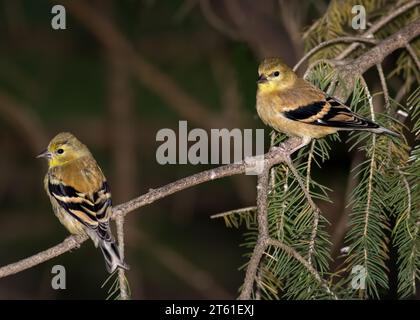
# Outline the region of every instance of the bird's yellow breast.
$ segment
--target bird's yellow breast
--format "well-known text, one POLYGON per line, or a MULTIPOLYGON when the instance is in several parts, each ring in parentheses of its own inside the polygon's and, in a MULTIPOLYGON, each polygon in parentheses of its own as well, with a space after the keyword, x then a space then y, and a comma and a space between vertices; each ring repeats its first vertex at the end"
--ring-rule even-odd
POLYGON ((62 182, 66 185, 71 186, 79 192, 89 195, 98 191, 102 186, 104 180, 105 182, 105 178, 101 170, 95 160, 91 157, 84 157, 64 165, 50 168, 49 172, 58 180, 62 182))

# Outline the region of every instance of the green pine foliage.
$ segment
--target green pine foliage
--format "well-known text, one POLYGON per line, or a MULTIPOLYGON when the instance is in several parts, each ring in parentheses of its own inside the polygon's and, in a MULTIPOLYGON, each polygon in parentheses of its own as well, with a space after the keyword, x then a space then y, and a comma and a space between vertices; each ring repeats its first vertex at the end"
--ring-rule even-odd
MULTIPOLYGON (((304 191, 287 165, 282 163, 272 169, 271 187, 268 199, 269 236, 295 250, 307 263, 302 262, 278 247, 268 247, 260 263, 253 291, 253 298, 270 299, 378 299, 389 293, 389 256, 392 248, 397 250, 398 294, 400 298, 408 298, 414 295, 420 279, 420 191, 418 186, 420 175, 420 104, 419 73, 414 58, 404 49, 396 53, 394 70, 386 72, 386 82, 399 81, 401 90, 407 91, 417 88, 404 105, 392 100, 399 93, 391 88, 389 103, 380 110, 374 110, 373 99, 384 92, 373 93, 362 77, 356 83, 348 103, 352 110, 379 123, 387 128, 404 135, 400 138, 363 132, 352 132, 347 142, 349 149, 363 154, 364 158, 350 174, 351 178, 356 180, 356 186, 352 192, 348 206, 350 210, 349 224, 339 260, 332 262, 330 236, 326 231, 329 222, 309 205, 304 191), (319 281, 307 264, 314 268, 323 281, 319 281), (414 146, 410 139, 411 135, 415 137, 414 146), (337 267, 338 261, 343 263, 337 267)), ((321 42, 343 36, 358 35, 351 27, 351 7, 356 4, 364 5, 371 24, 409 1, 361 0, 332 0, 324 16, 315 22, 304 35, 306 49, 309 50, 321 42)), ((311 196, 317 203, 330 201, 329 196, 330 190, 312 179, 311 172, 314 166, 322 167, 330 155, 331 145, 339 139, 338 135, 333 135, 304 147, 292 161, 311 196)), ((321 50, 311 58, 311 69, 307 73, 307 80, 325 91, 334 92, 328 86, 340 78, 327 60, 340 54, 349 44, 336 44, 321 50)), ((249 250, 248 261, 255 246, 258 233, 255 209, 223 215, 226 226, 246 228, 243 245, 249 250)), ((411 9, 385 25, 375 34, 375 38, 382 39, 397 31, 409 22, 419 17, 419 7, 411 9)), ((351 59, 367 50, 369 46, 361 46, 346 58, 351 59)), ((275 134, 274 146, 287 138, 281 134, 275 134)), ((420 40, 410 44, 415 53, 420 51, 420 40)), ((380 85, 379 76, 375 82, 380 85)))
MULTIPOLYGON (((352 147, 357 147, 366 154, 366 158, 354 171, 354 177, 358 180, 357 187, 353 190, 350 204, 352 208, 349 231, 346 239, 349 249, 346 264, 349 269, 359 266, 363 267, 364 274, 366 278, 365 288, 358 290, 357 295, 361 297, 379 298, 380 294, 388 290, 388 271, 386 264, 389 257, 389 239, 388 235, 390 228, 389 222, 390 216, 395 210, 392 205, 395 201, 395 194, 402 195, 401 189, 392 188, 395 181, 395 177, 399 177, 398 166, 406 161, 406 154, 407 146, 403 139, 382 135, 373 135, 361 132, 351 134, 352 147)), ((397 131, 398 124, 391 117, 374 113, 369 90, 358 82, 353 93, 351 108, 360 114, 372 118, 376 118, 378 122, 391 129, 397 131)), ((349 278, 354 276, 351 272, 349 278)))
MULTIPOLYGON (((268 198, 268 212, 269 232, 271 237, 284 243, 295 250, 317 270, 322 279, 330 279, 329 266, 331 261, 330 252, 331 245, 326 229, 328 222, 322 215, 318 215, 318 221, 315 225, 316 212, 309 204, 301 187, 286 164, 281 164, 272 169, 273 184, 268 198)), ((305 266, 279 248, 270 248, 265 254, 260 264, 255 288, 254 297, 259 294, 261 298, 276 299, 280 297, 292 299, 331 299, 335 296, 323 286, 305 266)), ((329 158, 330 142, 338 139, 338 135, 334 135, 324 140, 316 140, 314 144, 300 152, 294 161, 296 168, 310 193, 311 197, 316 200, 329 201, 328 194, 329 189, 313 180, 311 176, 311 167, 320 165, 329 158)), ((255 211, 249 212, 235 213, 223 216, 227 226, 239 227, 242 223, 246 225, 248 231, 244 234, 245 240, 244 245, 251 252, 256 242, 258 232, 255 211)), ((325 88, 331 79, 331 74, 328 68, 317 67, 315 73, 319 74, 312 79, 317 79, 320 87, 325 88)), ((284 135, 277 134, 273 144, 276 145, 285 139, 284 135)))
MULTIPOLYGON (((366 15, 371 16, 379 16, 386 11, 384 9, 389 1, 383 0, 331 0, 324 15, 313 23, 304 34, 303 37, 305 47, 305 51, 308 51, 320 43, 326 41, 340 37, 347 36, 354 36, 354 31, 351 27, 352 20, 354 16, 351 9, 356 5, 363 5, 366 10, 366 15)), ((330 46, 320 51, 312 57, 312 61, 318 60, 321 58, 333 58, 343 51, 343 50, 347 45, 338 43, 330 46)))
MULTIPOLYGON (((398 249, 398 264, 399 268, 398 279, 398 292, 400 296, 404 298, 412 296, 416 291, 416 281, 420 281, 420 236, 419 232, 420 222, 420 192, 419 188, 420 174, 420 146, 417 144, 411 151, 409 159, 398 169, 399 178, 395 180, 393 188, 395 191, 393 205, 396 213, 396 222, 392 232, 392 239, 393 243, 398 249), (405 192, 396 192, 403 190, 405 192)), ((417 142, 420 138, 420 87, 408 99, 408 112, 411 118, 414 123, 412 131, 417 142)))

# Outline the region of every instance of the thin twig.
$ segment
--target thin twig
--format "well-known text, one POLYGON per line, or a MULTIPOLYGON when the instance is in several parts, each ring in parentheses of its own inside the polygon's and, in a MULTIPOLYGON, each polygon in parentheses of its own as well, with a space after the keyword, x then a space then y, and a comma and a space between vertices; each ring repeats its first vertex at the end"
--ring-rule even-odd
POLYGON ((224 212, 222 213, 215 214, 210 216, 211 219, 223 217, 233 214, 237 214, 247 212, 253 211, 257 209, 257 207, 255 206, 248 206, 250 207, 241 208, 224 212))
POLYGON ((397 49, 405 47, 407 43, 408 43, 420 35, 420 18, 408 24, 397 32, 383 40, 380 43, 350 62, 337 68, 342 80, 342 85, 337 91, 335 95, 342 100, 346 100, 348 92, 353 88, 355 80, 373 66, 383 61, 385 57, 389 55, 397 49))
MULTIPOLYGON (((372 135, 372 152, 370 161, 370 165, 368 181, 367 199, 365 212, 365 216, 363 236, 364 239, 367 239, 368 228, 371 208, 373 182, 374 168, 376 159, 375 157, 376 139, 376 135, 372 135)), ((360 76, 360 80, 366 94, 368 98, 368 100, 371 116, 372 121, 375 121, 375 115, 373 103, 373 99, 367 86, 366 82, 362 76, 360 76)), ((367 267, 368 259, 368 253, 365 245, 364 250, 364 267, 366 271, 366 277, 368 272, 368 265, 367 267)))
POLYGON ((320 211, 318 207, 314 202, 311 196, 310 195, 309 191, 306 187, 300 175, 296 169, 291 161, 292 160, 286 160, 285 162, 295 177, 305 196, 315 215, 316 212, 319 216, 320 211))
POLYGON ((315 53, 321 49, 330 45, 338 43, 359 42, 366 43, 374 45, 378 43, 378 41, 374 39, 365 38, 361 37, 340 37, 338 38, 337 38, 325 41, 319 44, 313 48, 302 57, 297 64, 293 67, 293 71, 296 71, 300 66, 300 65, 308 59, 315 53))
MULTIPOLYGON (((412 200, 410 184, 409 184, 407 179, 403 172, 402 172, 400 168, 397 168, 398 173, 400 174, 401 178, 402 179, 407 191, 407 222, 410 218, 411 214, 412 200)), ((410 233, 411 238, 415 240, 415 236, 414 238, 410 233)))
MULTIPOLYGON (((287 205, 286 201, 281 204, 281 210, 279 220, 277 223, 277 237, 279 240, 283 240, 285 235, 285 229, 284 231, 285 222, 285 218, 287 205)), ((284 166, 284 183, 282 193, 283 191, 286 195, 289 190, 289 183, 288 179, 289 175, 289 168, 286 164, 286 166, 284 166)))
POLYGON ((314 30, 316 29, 321 21, 321 18, 317 20, 313 23, 311 25, 303 34, 302 37, 302 39, 306 39, 309 35, 314 30))
MULTIPOLYGON (((119 249, 122 261, 123 259, 124 261, 124 217, 121 216, 116 219, 117 233, 119 249)), ((124 269, 120 268, 119 267, 118 274, 120 295, 120 299, 123 300, 127 300, 131 297, 129 297, 129 293, 128 286, 124 269)))
MULTIPOLYGON (((311 235, 309 243, 308 258, 308 262, 311 266, 312 264, 312 256, 315 250, 315 242, 317 234, 319 221, 319 211, 314 209, 313 223, 311 235)), ((315 140, 313 140, 311 144, 310 150, 309 152, 307 164, 306 181, 306 189, 309 193, 310 188, 311 174, 311 167, 314 150, 315 144, 315 140)))
MULTIPOLYGON (((375 162, 375 154, 376 153, 372 152, 372 156, 370 161, 370 165, 368 181, 367 199, 365 213, 364 229, 363 234, 363 239, 367 239, 368 228, 370 211, 371 205, 372 191, 373 185, 372 187, 373 174, 374 170, 373 170, 375 162)), ((365 246, 364 251, 364 266, 366 270, 366 275, 368 271, 367 267, 368 257, 367 251, 365 246)), ((372 149, 374 150, 376 143, 376 135, 372 135, 372 149)))
POLYGON ((312 266, 312 265, 307 262, 301 255, 292 248, 283 243, 278 240, 270 238, 267 243, 269 245, 277 247, 285 252, 289 255, 291 256, 301 263, 314 277, 318 282, 327 292, 327 293, 333 297, 333 299, 338 300, 338 299, 337 295, 333 292, 326 282, 312 266))
POLYGON ((302 179, 300 175, 296 169, 293 165, 291 161, 286 161, 286 163, 294 175, 296 180, 300 186, 313 212, 313 226, 309 246, 308 256, 308 260, 309 264, 312 264, 312 255, 315 249, 315 241, 317 233, 319 221, 320 214, 320 210, 313 200, 308 190, 304 184, 302 179))
POLYGON ((322 63, 324 63, 329 65, 332 67, 334 67, 335 63, 334 61, 327 59, 320 59, 311 63, 306 70, 303 76, 304 79, 306 79, 312 70, 314 68, 318 65, 322 63))
POLYGON ((371 67, 382 61, 387 56, 397 49, 404 47, 412 40, 420 35, 420 20, 415 20, 404 27, 397 32, 388 37, 380 42, 379 44, 363 54, 348 64, 350 66, 354 69, 352 74, 362 74, 371 67))
MULTIPOLYGON (((273 167, 270 171, 270 181, 269 185, 270 189, 269 193, 274 192, 275 190, 275 170, 273 167)), ((270 135, 270 147, 272 147, 275 145, 275 141, 277 134, 278 133, 274 130, 273 130, 270 135)))
POLYGON ((88 239, 87 235, 82 237, 73 235, 68 237, 63 241, 57 245, 36 254, 30 257, 26 258, 14 263, 4 266, 0 268, 0 278, 15 274, 35 266, 67 252, 74 249, 78 248, 82 243, 88 239))
POLYGON ((415 63, 418 70, 420 73, 420 62, 417 54, 409 43, 408 42, 405 46, 408 52, 415 63))
POLYGON ((308 191, 310 188, 311 174, 312 162, 314 150, 315 144, 315 140, 312 140, 310 149, 308 155, 307 165, 306 172, 306 187, 308 191))
MULTIPOLYGON (((400 174, 407 191, 407 216, 406 221, 409 221, 411 217, 412 211, 412 197, 411 193, 412 193, 409 182, 404 174, 400 169, 401 168, 397 168, 398 173, 400 174)), ((416 254, 415 255, 416 249, 416 243, 417 235, 419 228, 419 221, 417 221, 414 232, 413 236, 407 226, 407 230, 413 242, 412 251, 411 249, 410 259, 415 258, 416 254)), ((412 288, 414 293, 416 289, 416 270, 414 267, 411 277, 412 288)))
POLYGON ((381 64, 380 63, 376 65, 376 66, 379 76, 384 96, 385 106, 385 110, 389 110, 390 104, 390 98, 388 89, 385 78, 383 69, 381 64))

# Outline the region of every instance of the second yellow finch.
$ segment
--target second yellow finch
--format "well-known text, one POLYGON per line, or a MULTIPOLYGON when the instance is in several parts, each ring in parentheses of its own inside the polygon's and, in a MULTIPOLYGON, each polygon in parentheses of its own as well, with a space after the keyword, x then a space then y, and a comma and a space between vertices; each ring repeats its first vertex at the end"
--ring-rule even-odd
POLYGON ((47 149, 37 156, 48 159, 48 171, 44 180, 45 189, 49 197, 55 214, 63 225, 73 234, 87 234, 93 241, 96 247, 100 247, 104 256, 108 272, 112 273, 117 267, 128 268, 122 259, 119 249, 111 233, 109 222, 112 212, 112 205, 111 196, 108 184, 100 168, 87 147, 71 134, 64 132, 54 137, 49 144, 47 149))
POLYGON ((278 58, 266 58, 260 65, 258 71, 259 76, 258 81, 257 99, 256 107, 259 115, 263 122, 278 131, 285 133, 290 136, 297 136, 302 138, 302 143, 297 149, 309 143, 312 138, 320 138, 341 130, 362 130, 377 133, 384 133, 396 136, 399 135, 377 124, 354 113, 345 105, 336 99, 328 96, 322 91, 303 79, 298 77, 293 71, 278 58))

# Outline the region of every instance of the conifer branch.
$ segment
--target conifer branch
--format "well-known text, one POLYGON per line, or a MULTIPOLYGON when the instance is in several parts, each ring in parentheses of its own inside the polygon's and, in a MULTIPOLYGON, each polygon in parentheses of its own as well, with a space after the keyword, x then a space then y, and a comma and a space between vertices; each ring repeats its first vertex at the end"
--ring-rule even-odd
MULTIPOLYGON (((308 262, 312 267, 312 256, 315 250, 315 241, 317 234, 318 227, 319 221, 319 210, 314 210, 313 215, 314 215, 313 219, 313 223, 311 235, 309 243, 308 258, 308 262)), ((306 181, 306 189, 309 195, 310 186, 311 174, 311 166, 314 150, 315 144, 315 140, 313 140, 311 144, 310 150, 309 152, 307 164, 306 181)))
MULTIPOLYGON (((330 295, 335 299, 338 299, 311 264, 310 260, 306 261, 301 255, 292 248, 278 240, 271 238, 269 234, 268 227, 267 213, 268 203, 268 195, 270 176, 270 168, 279 162, 266 161, 263 172, 258 176, 257 191, 257 210, 258 232, 258 238, 247 267, 246 273, 239 300, 246 300, 250 299, 252 294, 254 283, 257 277, 258 268, 262 258, 268 246, 274 246, 281 249, 301 263, 314 277, 327 292, 330 295)), ((290 157, 286 155, 286 158, 283 160, 288 166, 298 181, 308 200, 314 211, 319 212, 319 210, 313 202, 298 173, 291 161, 290 157)), ((316 219, 316 225, 318 224, 319 214, 316 219)))
POLYGON ((267 240, 268 242, 269 236, 268 229, 267 210, 269 182, 269 172, 271 168, 264 166, 263 172, 258 176, 257 189, 257 210, 258 232, 258 238, 247 267, 246 273, 239 300, 247 300, 251 298, 253 286, 257 275, 259 264, 268 245, 267 240))
MULTIPOLYGON (((375 156, 376 139, 376 135, 372 135, 372 147, 373 153, 372 151, 370 162, 369 175, 367 185, 367 200, 365 212, 365 216, 363 236, 366 240, 368 236, 367 231, 368 233, 369 218, 371 209, 373 182, 373 178, 375 162, 376 161, 375 156)), ((364 78, 361 77, 362 82, 364 90, 368 98, 370 113, 372 120, 375 121, 375 115, 373 105, 373 100, 364 78)), ((365 246, 364 251, 364 264, 366 272, 368 272, 367 264, 368 256, 367 250, 365 246)))
POLYGON ((381 84, 384 97, 385 105, 385 110, 388 110, 390 106, 390 98, 388 89, 383 69, 381 64, 380 63, 376 65, 376 66, 379 76, 381 84))
POLYGON ((311 196, 310 195, 309 191, 306 187, 299 173, 296 169, 291 161, 292 160, 287 160, 286 163, 293 174, 300 187, 303 192, 308 203, 314 212, 314 225, 318 225, 320 211, 318 207, 314 202, 311 196))
MULTIPOLYGON (((117 233, 119 249, 122 261, 124 261, 125 256, 124 231, 124 217, 121 216, 116 218, 117 233)), ((130 299, 129 294, 128 285, 125 273, 125 270, 119 267, 118 272, 118 278, 120 295, 119 296, 121 300, 128 300, 130 299)))
POLYGON ((268 241, 268 245, 274 246, 279 248, 284 251, 290 256, 291 256, 303 265, 316 280, 326 291, 334 300, 338 300, 338 299, 337 295, 333 292, 329 286, 325 281, 308 261, 307 261, 297 252, 292 248, 279 241, 275 239, 270 238, 268 241))
POLYGON ((414 50, 412 46, 408 43, 405 46, 409 54, 413 60, 418 70, 420 71, 420 62, 418 56, 418 55, 414 50))
MULTIPOLYGON (((420 4, 420 0, 416 0, 407 3, 395 10, 392 10, 388 15, 384 15, 369 28, 361 37, 368 38, 372 38, 374 33, 381 29, 381 28, 400 15, 404 13, 410 9, 420 4)), ((356 42, 347 48, 339 55, 335 58, 338 60, 343 60, 361 44, 356 42)))
POLYGON ((380 42, 375 46, 352 61, 342 66, 338 67, 338 72, 342 80, 342 88, 338 88, 340 89, 338 97, 342 98, 343 96, 347 96, 346 92, 349 92, 351 88, 353 88, 355 81, 358 77, 363 74, 372 67, 383 61, 385 57, 389 55, 396 50, 400 48, 405 48, 408 43, 420 35, 420 19, 418 19, 408 24, 400 30, 380 42))
POLYGON ((365 43, 373 45, 377 44, 378 42, 377 40, 369 38, 357 37, 340 37, 338 38, 337 38, 325 41, 319 44, 313 48, 302 57, 297 64, 293 67, 293 71, 295 71, 307 60, 313 55, 320 50, 324 48, 333 44, 340 43, 365 43))

